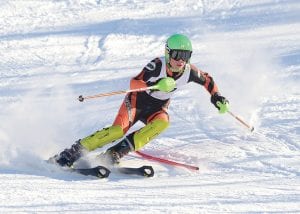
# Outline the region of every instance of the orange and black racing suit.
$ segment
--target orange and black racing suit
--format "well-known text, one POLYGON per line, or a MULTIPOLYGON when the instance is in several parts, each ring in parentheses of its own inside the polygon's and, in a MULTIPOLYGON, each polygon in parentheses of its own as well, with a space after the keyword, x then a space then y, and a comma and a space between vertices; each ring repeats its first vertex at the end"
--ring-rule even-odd
MULTIPOLYGON (((172 77, 176 82, 176 87, 171 93, 149 90, 142 92, 132 92, 127 94, 122 104, 113 124, 115 126, 121 126, 124 134, 128 131, 130 127, 138 121, 141 121, 145 124, 149 124, 156 120, 163 121, 167 124, 161 129, 158 128, 154 134, 156 136, 168 126, 169 118, 167 110, 172 94, 181 89, 182 86, 192 82, 202 85, 212 95, 219 91, 213 79, 209 74, 200 70, 195 66, 190 64, 186 64, 184 72, 180 73, 171 72, 169 68, 165 63, 165 59, 163 58, 157 58, 153 60, 145 66, 139 75, 131 79, 130 85, 130 89, 144 88, 156 84, 162 77, 172 77)), ((135 132, 127 136, 128 138, 135 146, 136 151, 154 137, 149 135, 149 139, 143 140, 147 142, 136 143, 134 137, 135 132)))

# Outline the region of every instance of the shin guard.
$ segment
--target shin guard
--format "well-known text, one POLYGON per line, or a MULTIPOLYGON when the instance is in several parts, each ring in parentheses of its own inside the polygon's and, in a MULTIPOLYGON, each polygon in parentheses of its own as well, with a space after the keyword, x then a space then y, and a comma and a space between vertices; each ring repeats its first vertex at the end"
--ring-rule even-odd
POLYGON ((119 126, 110 126, 110 127, 102 129, 103 130, 98 131, 91 135, 84 138, 80 141, 81 145, 87 149, 87 150, 91 151, 101 147, 122 137, 124 136, 123 131, 121 127, 119 126))
POLYGON ((160 119, 156 119, 149 123, 147 125, 136 132, 135 132, 133 136, 134 146, 135 151, 139 150, 141 148, 151 140, 158 135, 163 131, 169 126, 169 122, 160 119))

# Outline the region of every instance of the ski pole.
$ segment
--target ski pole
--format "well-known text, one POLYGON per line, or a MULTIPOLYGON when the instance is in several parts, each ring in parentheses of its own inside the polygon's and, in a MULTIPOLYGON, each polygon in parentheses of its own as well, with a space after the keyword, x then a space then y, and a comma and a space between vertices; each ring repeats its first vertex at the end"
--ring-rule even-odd
POLYGON ((102 93, 94 95, 86 96, 85 97, 81 95, 78 98, 79 101, 82 102, 87 99, 91 99, 104 97, 111 96, 115 95, 128 93, 133 92, 140 92, 152 89, 154 89, 154 86, 149 86, 151 87, 140 88, 128 90, 123 90, 111 92, 106 93, 102 93))
POLYGON ((146 159, 147 159, 163 163, 174 166, 179 166, 192 170, 199 170, 199 167, 185 164, 176 162, 174 161, 169 160, 157 157, 152 156, 141 152, 140 151, 136 151, 137 154, 146 159))
POLYGON ((246 127, 252 132, 254 131, 254 127, 249 125, 240 118, 234 114, 230 111, 228 111, 229 114, 236 119, 242 124, 246 127))

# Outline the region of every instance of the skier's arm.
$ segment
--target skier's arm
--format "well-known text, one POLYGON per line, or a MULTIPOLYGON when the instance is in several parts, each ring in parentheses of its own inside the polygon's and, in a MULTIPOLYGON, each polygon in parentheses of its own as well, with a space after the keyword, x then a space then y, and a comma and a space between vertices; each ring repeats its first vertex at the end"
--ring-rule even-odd
POLYGON ((189 82, 194 82, 204 86, 206 90, 211 94, 209 95, 214 95, 214 94, 219 92, 216 84, 213 79, 209 74, 202 71, 195 66, 193 65, 191 65, 191 73, 189 78, 189 82))
POLYGON ((140 88, 144 88, 148 87, 145 81, 143 80, 144 70, 142 70, 139 75, 131 79, 130 84, 130 88, 131 90, 140 88))
POLYGON ((160 59, 156 58, 147 64, 139 74, 135 77, 131 79, 130 84, 130 89, 135 89, 148 87, 154 85, 154 83, 149 81, 150 78, 158 76, 162 65, 160 59))
POLYGON ((219 111, 221 113, 226 113, 229 109, 229 103, 227 99, 220 94, 218 88, 213 79, 209 74, 202 71, 195 66, 193 65, 191 65, 191 73, 189 78, 189 82, 194 82, 204 86, 206 90, 210 93, 211 97, 211 101, 214 105, 219 111))

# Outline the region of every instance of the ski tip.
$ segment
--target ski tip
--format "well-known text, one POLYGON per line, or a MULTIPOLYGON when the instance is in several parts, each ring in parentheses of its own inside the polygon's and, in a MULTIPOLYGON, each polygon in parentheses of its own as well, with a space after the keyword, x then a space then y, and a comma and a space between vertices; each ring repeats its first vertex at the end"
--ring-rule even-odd
POLYGON ((111 172, 110 170, 103 166, 98 166, 96 167, 97 171, 97 177, 101 178, 105 178, 109 177, 109 176, 111 172))
POLYGON ((143 175, 146 177, 153 177, 154 175, 154 170, 152 166, 143 166, 139 169, 143 170, 143 175))

